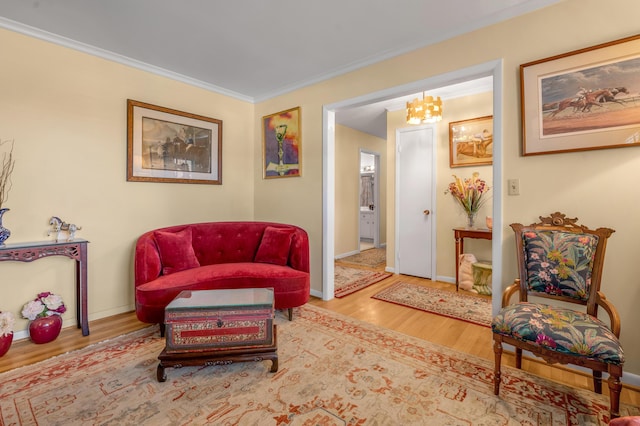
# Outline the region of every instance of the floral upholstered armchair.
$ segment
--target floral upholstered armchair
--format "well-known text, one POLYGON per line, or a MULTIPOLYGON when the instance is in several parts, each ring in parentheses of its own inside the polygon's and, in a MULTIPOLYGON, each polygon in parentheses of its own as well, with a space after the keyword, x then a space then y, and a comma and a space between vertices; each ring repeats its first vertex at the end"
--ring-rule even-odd
POLYGON ((495 358, 494 392, 497 396, 500 390, 502 343, 515 346, 516 367, 521 368, 523 350, 527 350, 548 362, 579 365, 593 370, 594 390, 598 393, 602 393, 602 371, 609 374, 608 385, 610 392, 610 414, 612 418, 619 416, 619 403, 624 357, 619 340, 620 322, 617 311, 600 290, 603 264, 607 239, 614 231, 608 228, 589 229, 576 223, 578 218, 571 219, 557 212, 546 218, 540 217, 541 223, 528 225, 516 224, 510 225, 515 232, 519 278, 504 291, 501 310, 492 322, 495 358), (557 304, 535 303, 528 300, 528 296, 565 302, 562 307, 557 304), (600 306, 609 314, 610 327, 596 317, 600 306), (519 291, 519 303, 510 304, 510 298, 519 291), (583 306, 575 310, 567 308, 567 302, 583 306))

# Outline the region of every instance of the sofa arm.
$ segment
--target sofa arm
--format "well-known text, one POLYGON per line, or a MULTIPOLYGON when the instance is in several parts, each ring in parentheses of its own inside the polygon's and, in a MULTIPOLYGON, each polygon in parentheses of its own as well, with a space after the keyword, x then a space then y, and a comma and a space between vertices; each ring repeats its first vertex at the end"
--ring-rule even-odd
POLYGON ((296 231, 293 236, 289 256, 289 265, 294 269, 309 273, 310 271, 309 248, 309 241, 307 232, 301 228, 296 228, 296 231))
POLYGON ((134 273, 134 282, 135 286, 146 283, 155 279, 160 276, 162 266, 159 253, 152 232, 149 232, 142 235, 137 241, 135 250, 134 273))

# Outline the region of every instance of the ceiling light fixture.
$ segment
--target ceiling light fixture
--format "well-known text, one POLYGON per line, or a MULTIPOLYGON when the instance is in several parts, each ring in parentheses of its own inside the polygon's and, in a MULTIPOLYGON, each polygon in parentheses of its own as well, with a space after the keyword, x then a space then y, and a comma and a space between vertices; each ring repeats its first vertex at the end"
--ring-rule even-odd
POLYGON ((439 95, 435 100, 433 96, 425 96, 423 91, 423 100, 415 99, 411 102, 407 102, 407 124, 434 123, 442 120, 442 102, 439 95))

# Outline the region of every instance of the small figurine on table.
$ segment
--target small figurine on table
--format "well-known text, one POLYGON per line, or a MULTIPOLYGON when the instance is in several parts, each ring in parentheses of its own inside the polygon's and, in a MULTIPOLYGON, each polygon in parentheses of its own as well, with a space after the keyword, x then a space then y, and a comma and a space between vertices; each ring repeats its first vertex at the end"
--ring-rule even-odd
POLYGON ((58 217, 52 216, 49 223, 52 227, 52 229, 46 233, 49 237, 52 233, 56 233, 56 242, 60 241, 60 237, 62 232, 67 232, 68 234, 67 241, 71 241, 74 240, 76 231, 80 230, 83 228, 74 224, 70 224, 65 222, 58 217))

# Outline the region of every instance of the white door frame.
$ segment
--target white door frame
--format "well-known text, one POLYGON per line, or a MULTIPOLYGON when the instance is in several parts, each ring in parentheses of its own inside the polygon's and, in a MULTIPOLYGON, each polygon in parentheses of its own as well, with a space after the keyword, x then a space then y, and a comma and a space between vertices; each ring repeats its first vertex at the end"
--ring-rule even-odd
POLYGON ((433 281, 437 277, 436 264, 437 250, 436 252, 437 230, 436 184, 437 178, 436 168, 437 158, 437 133, 435 125, 423 125, 396 129, 396 138, 395 187, 395 251, 394 256, 395 262, 395 272, 400 273, 401 259, 399 259, 400 241, 399 234, 400 225, 398 219, 400 216, 400 204, 399 200, 400 192, 398 188, 400 170, 401 172, 399 150, 400 134, 408 132, 430 129, 432 132, 432 147, 431 151, 432 161, 430 165, 431 171, 432 196, 430 201, 431 205, 430 219, 431 233, 431 257, 429 260, 431 263, 431 278, 433 281))
POLYGON ((368 104, 422 91, 425 91, 482 77, 493 76, 493 120, 494 124, 493 149, 493 228, 492 261, 493 265, 492 276, 492 290, 493 294, 492 307, 494 316, 499 310, 501 305, 502 283, 502 241, 503 237, 502 222, 503 209, 502 204, 502 169, 503 155, 502 151, 503 93, 503 59, 498 59, 403 85, 330 104, 323 106, 323 221, 322 292, 312 291, 312 295, 320 297, 324 300, 331 300, 334 296, 335 192, 335 112, 340 110, 368 104))

